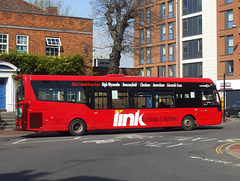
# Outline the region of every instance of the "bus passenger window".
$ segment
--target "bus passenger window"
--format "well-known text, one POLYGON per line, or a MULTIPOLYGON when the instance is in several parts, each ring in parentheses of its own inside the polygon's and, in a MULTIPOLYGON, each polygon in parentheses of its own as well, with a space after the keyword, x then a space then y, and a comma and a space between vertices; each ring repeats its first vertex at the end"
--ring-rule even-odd
POLYGON ((152 108, 152 96, 150 92, 138 92, 134 93, 134 108, 152 108))
POLYGON ((154 96, 155 107, 158 108, 170 108, 175 106, 174 97, 173 95, 169 94, 162 94, 160 93, 154 96))
POLYGON ((63 89, 49 88, 39 88, 38 93, 38 100, 47 101, 62 102, 64 101, 64 91, 63 89))
POLYGON ((107 106, 107 92, 99 91, 98 91, 94 93, 95 107, 95 109, 105 109, 109 108, 107 106))
POLYGON ((84 88, 71 88, 67 89, 67 102, 78 103, 87 103, 87 91, 84 90, 84 88))
POLYGON ((112 108, 115 109, 129 108, 129 98, 128 94, 129 95, 127 91, 112 90, 112 108))

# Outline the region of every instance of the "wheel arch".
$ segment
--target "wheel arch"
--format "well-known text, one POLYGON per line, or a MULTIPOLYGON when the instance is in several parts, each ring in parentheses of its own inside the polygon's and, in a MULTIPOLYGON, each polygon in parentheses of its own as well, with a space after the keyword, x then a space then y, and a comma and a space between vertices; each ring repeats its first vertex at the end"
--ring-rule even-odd
POLYGON ((183 116, 181 120, 182 121, 185 117, 189 116, 193 118, 195 126, 197 126, 197 120, 195 116, 191 114, 187 114, 183 116))
POLYGON ((87 131, 88 125, 89 120, 87 119, 90 119, 85 116, 81 115, 76 115, 72 116, 67 119, 66 128, 69 132, 69 126, 73 120, 80 119, 84 121, 82 122, 84 122, 86 127, 86 131, 87 131))

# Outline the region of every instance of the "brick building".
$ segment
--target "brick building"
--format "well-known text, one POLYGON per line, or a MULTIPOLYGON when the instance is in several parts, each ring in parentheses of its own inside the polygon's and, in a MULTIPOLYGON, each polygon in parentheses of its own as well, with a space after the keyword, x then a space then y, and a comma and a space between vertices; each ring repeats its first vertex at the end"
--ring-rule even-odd
POLYGON ((227 94, 227 106, 237 100, 236 97, 240 97, 240 83, 239 40, 240 26, 239 22, 240 12, 240 0, 147 0, 135 0, 136 3, 139 3, 139 16, 135 19, 134 36, 136 37, 134 59, 134 67, 141 69, 142 75, 147 76, 172 77, 189 77, 193 78, 197 77, 210 78, 217 84, 218 89, 222 93, 223 85, 223 74, 226 74, 227 94))
POLYGON ((240 101, 240 43, 239 45, 240 37, 240 0, 217 0, 217 37, 218 41, 217 46, 218 51, 217 55, 218 59, 217 65, 218 73, 218 79, 217 84, 218 88, 222 93, 223 87, 223 75, 226 74, 226 105, 231 105, 236 101, 240 101))
MULTIPOLYGON (((19 52, 24 52, 42 55, 64 56, 79 53, 90 59, 92 57, 93 43, 93 20, 84 18, 63 16, 58 16, 56 7, 51 7, 46 11, 43 10, 28 3, 23 0, 0 0, 0 53, 5 52, 7 53, 11 50, 15 49, 19 52)), ((13 104, 14 106, 14 89, 11 76, 17 69, 16 67, 5 62, 0 61, 0 99, 1 105, 0 110, 14 111, 13 104)))
POLYGON ((139 4, 139 16, 135 19, 134 28, 135 43, 134 64, 134 68, 140 68, 141 74, 144 76, 175 77, 176 57, 176 23, 175 10, 176 5, 173 1, 161 0, 163 1, 155 0, 135 0, 135 2, 139 4))

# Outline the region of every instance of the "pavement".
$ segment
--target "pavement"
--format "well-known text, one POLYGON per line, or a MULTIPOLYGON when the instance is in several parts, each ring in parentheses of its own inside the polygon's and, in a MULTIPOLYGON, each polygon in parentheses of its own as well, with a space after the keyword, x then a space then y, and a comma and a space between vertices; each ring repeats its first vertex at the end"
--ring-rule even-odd
MULTIPOLYGON (((18 137, 32 135, 40 136, 45 135, 46 137, 46 134, 40 132, 28 131, 9 130, 0 130, 0 138, 3 137, 18 137)), ((234 156, 238 158, 240 158, 240 143, 238 142, 236 142, 227 147, 229 153, 234 156)), ((227 123, 231 122, 231 119, 227 118, 229 119, 226 119, 225 123, 227 123)))

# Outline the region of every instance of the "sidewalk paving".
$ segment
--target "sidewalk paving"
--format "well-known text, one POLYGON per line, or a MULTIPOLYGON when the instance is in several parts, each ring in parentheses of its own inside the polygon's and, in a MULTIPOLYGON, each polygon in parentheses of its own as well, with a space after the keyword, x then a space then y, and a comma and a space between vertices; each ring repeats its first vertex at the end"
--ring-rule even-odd
POLYGON ((36 133, 37 132, 29 131, 25 131, 11 130, 0 130, 0 137, 16 136, 26 136, 27 135, 36 133))

